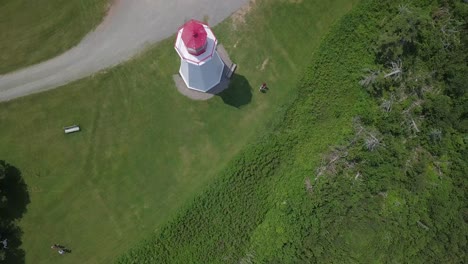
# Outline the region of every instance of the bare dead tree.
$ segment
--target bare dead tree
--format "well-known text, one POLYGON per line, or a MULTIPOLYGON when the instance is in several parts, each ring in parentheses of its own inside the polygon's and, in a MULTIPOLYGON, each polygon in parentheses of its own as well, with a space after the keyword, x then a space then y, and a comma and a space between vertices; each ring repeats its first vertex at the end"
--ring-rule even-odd
POLYGON ((381 108, 386 112, 390 112, 392 108, 393 104, 393 101, 388 99, 384 99, 381 105, 381 108))
POLYGON ((365 138, 364 143, 366 148, 370 151, 374 151, 380 144, 380 140, 375 137, 372 133, 368 133, 368 137, 365 138))
POLYGON ((429 230, 429 227, 421 222, 421 221, 418 220, 417 223, 418 225, 426 230, 429 230))
POLYGON ((407 4, 401 4, 398 6, 398 10, 400 14, 408 14, 412 13, 407 4))
POLYGON ((337 169, 336 165, 339 160, 344 158, 347 157, 348 153, 346 147, 338 147, 333 150, 328 155, 323 158, 321 164, 316 170, 316 179, 326 173, 330 175, 336 175, 337 171, 337 169))
POLYGON ((332 175, 336 175, 337 172, 336 167, 335 165, 338 160, 347 156, 347 152, 343 154, 336 150, 331 152, 328 158, 328 161, 326 165, 326 171, 327 173, 332 175))
POLYGON ((368 72, 366 74, 362 76, 364 78, 358 83, 362 86, 366 88, 368 87, 375 82, 378 77, 378 76, 380 73, 380 71, 376 70, 367 69, 364 71, 368 72))
POLYGON ((441 23, 440 31, 442 32, 442 42, 444 49, 448 49, 454 44, 459 44, 460 40, 458 36, 459 32, 460 32, 459 27, 463 24, 458 21, 453 19, 449 16, 446 20, 441 23))
POLYGON ((403 65, 401 59, 396 60, 398 61, 392 61, 390 64, 390 72, 384 75, 385 78, 391 77, 392 78, 396 80, 397 80, 401 79, 403 71, 403 65))
MULTIPOLYGON (((353 119, 353 126, 355 133, 354 137, 346 146, 339 146, 330 151, 329 154, 323 157, 320 166, 317 167, 315 171, 315 181, 322 175, 335 175, 342 172, 346 175, 353 177, 350 172, 356 173, 353 179, 358 180, 361 176, 361 172, 356 171, 356 163, 347 159, 351 147, 358 142, 364 141, 364 144, 368 150, 372 151, 376 149, 380 146, 385 146, 378 137, 378 131, 372 130, 365 127, 358 116, 353 119)), ((311 192, 313 189, 312 182, 307 178, 304 183, 307 190, 311 192)))
POLYGON ((358 171, 354 178, 354 180, 356 180, 360 179, 362 175, 360 175, 362 174, 358 171))
POLYGON ((413 117, 405 117, 405 119, 401 122, 401 126, 406 127, 409 132, 415 134, 419 133, 420 131, 418 126, 416 122, 413 117))
POLYGON ((413 120, 415 119, 411 119, 411 128, 417 133, 421 132, 420 131, 415 121, 413 120))
POLYGON ((359 140, 361 138, 365 139, 364 140, 364 145, 369 151, 373 151, 374 150, 381 145, 383 145, 380 140, 379 140, 377 135, 379 131, 374 131, 370 130, 363 126, 360 120, 358 119, 354 119, 353 121, 353 125, 356 132, 355 141, 359 140))
MULTIPOLYGON (((420 130, 415 120, 416 117, 414 116, 413 112, 414 108, 418 107, 419 106, 423 103, 423 100, 419 99, 414 101, 413 101, 411 105, 406 109, 402 112, 404 116, 405 120, 403 122, 404 124, 405 122, 408 127, 409 131, 413 131, 414 133, 418 133, 421 131, 420 130)), ((423 117, 418 117, 421 118, 423 117)))
POLYGON ((359 118, 359 117, 353 119, 353 126, 355 133, 355 135, 353 139, 351 140, 350 145, 351 146, 355 144, 360 138, 362 133, 365 132, 365 128, 363 127, 359 118))
POLYGON ((306 190, 308 193, 312 193, 313 191, 313 186, 312 186, 310 178, 306 178, 305 181, 305 186, 306 190))
POLYGON ((449 9, 444 7, 440 7, 434 14, 435 19, 436 18, 435 26, 439 27, 442 34, 441 41, 444 49, 449 49, 452 45, 460 43, 459 32, 460 34, 460 28, 464 22, 453 19, 449 9))
POLYGON ((390 112, 394 103, 395 99, 395 97, 392 92, 391 97, 387 99, 383 99, 382 104, 380 105, 382 109, 386 112, 390 112))

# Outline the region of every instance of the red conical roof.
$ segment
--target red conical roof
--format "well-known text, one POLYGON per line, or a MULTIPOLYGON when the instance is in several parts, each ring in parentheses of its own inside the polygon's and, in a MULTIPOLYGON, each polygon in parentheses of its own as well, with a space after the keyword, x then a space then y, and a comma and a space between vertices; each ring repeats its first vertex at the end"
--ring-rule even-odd
POLYGON ((207 34, 205 30, 204 25, 202 22, 193 19, 184 24, 181 38, 186 46, 189 53, 193 55, 199 55, 205 52, 207 43, 207 34))

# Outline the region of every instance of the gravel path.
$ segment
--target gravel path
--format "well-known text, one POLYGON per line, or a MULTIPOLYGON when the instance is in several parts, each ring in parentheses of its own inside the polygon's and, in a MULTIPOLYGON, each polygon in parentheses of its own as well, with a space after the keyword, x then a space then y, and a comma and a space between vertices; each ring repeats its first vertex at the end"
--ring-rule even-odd
POLYGON ((201 20, 206 16, 210 25, 215 25, 246 4, 250 0, 115 0, 104 21, 94 31, 90 33, 75 47, 61 55, 49 60, 6 75, 0 75, 0 101, 5 101, 30 94, 51 89, 90 75, 100 70, 113 66, 130 58, 143 48, 147 44, 156 42, 171 36, 184 21, 193 18, 201 20))

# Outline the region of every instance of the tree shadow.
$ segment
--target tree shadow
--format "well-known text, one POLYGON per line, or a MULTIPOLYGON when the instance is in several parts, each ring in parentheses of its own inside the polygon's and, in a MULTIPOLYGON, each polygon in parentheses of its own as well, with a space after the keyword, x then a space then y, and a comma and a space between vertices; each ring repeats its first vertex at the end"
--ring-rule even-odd
POLYGON ((4 259, 2 263, 25 263, 25 252, 20 247, 22 243, 21 238, 23 233, 17 225, 18 220, 22 218, 26 210, 27 205, 30 203, 30 199, 26 185, 22 177, 20 170, 4 161, 0 160, 0 236, 0 240, 7 239, 8 248, 4 249, 1 243, 0 247, 4 255, 4 259))
MULTIPOLYGON (((2 240, 6 238, 8 241, 8 249, 3 249, 5 254, 5 258, 2 263, 9 264, 14 264, 25 263, 25 254, 24 250, 20 248, 22 244, 21 239, 23 233, 19 227, 12 223, 4 229, 2 226, 2 240)), ((1 243, 0 246, 4 246, 1 243)))
POLYGON ((223 102, 234 107, 239 108, 250 103, 252 99, 252 88, 248 81, 245 77, 241 75, 233 74, 228 88, 217 95, 222 98, 223 102))

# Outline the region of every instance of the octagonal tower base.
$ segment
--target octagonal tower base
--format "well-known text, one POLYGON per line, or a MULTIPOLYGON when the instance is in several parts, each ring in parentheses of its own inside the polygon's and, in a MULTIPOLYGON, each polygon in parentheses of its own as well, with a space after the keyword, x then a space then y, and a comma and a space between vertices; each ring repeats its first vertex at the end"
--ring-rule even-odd
POLYGON ((211 98, 215 95, 220 93, 229 87, 230 78, 233 74, 233 64, 223 46, 221 44, 217 46, 217 51, 224 65, 223 69, 223 73, 222 73, 220 82, 209 90, 205 92, 198 91, 188 88, 186 84, 182 77, 178 74, 173 75, 173 79, 175 83, 177 90, 182 94, 193 100, 207 100, 211 98))

